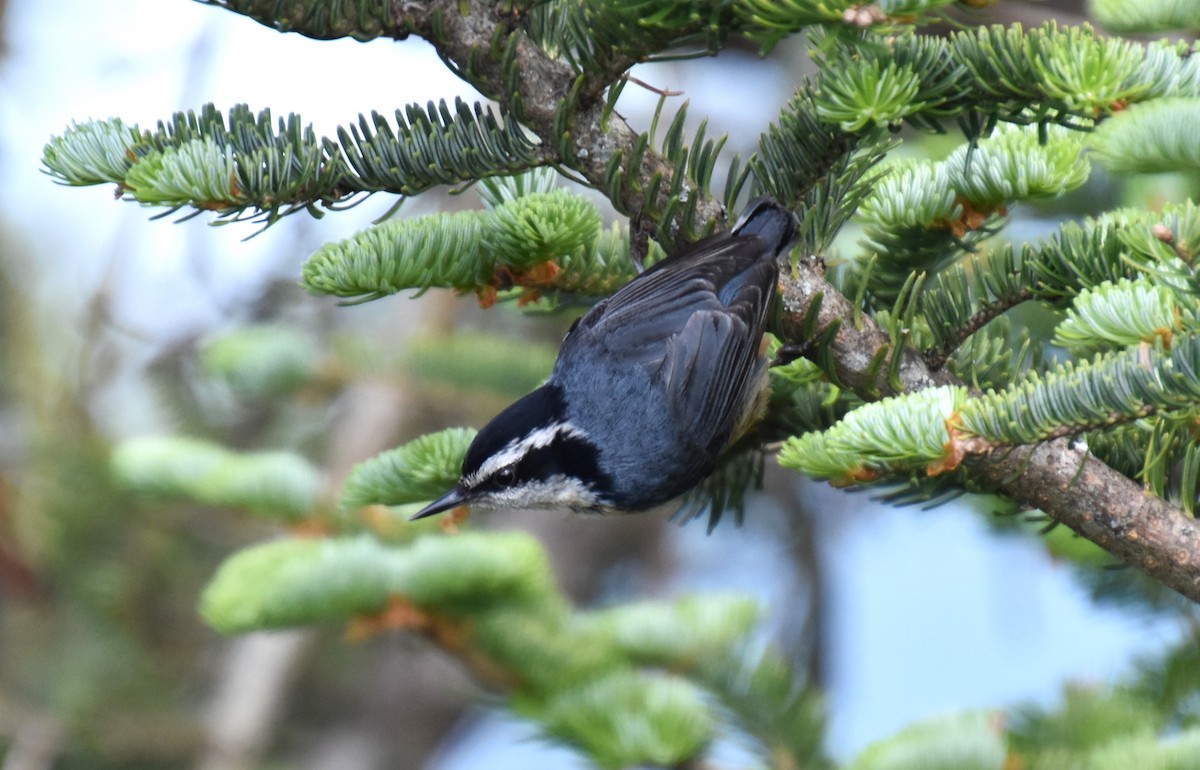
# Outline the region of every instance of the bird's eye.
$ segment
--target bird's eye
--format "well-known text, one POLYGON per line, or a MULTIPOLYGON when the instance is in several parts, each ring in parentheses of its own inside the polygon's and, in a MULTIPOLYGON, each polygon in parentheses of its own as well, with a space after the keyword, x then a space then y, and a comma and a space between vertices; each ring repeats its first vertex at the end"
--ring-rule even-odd
POLYGON ((502 487, 510 487, 516 482, 516 474, 514 468, 510 466, 501 469, 495 473, 494 479, 497 484, 502 487))

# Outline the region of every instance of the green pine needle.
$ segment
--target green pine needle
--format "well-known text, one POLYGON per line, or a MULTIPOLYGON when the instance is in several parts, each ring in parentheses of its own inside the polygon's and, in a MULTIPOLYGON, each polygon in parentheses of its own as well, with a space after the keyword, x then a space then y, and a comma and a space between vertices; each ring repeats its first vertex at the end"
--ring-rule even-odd
POLYGON ((552 167, 533 168, 525 173, 508 176, 494 176, 481 179, 477 188, 484 206, 494 208, 508 202, 532 195, 552 192, 558 185, 558 174, 552 167))
POLYGON ((124 180, 124 188, 142 203, 176 206, 191 204, 197 208, 221 211, 240 208, 246 203, 236 186, 237 170, 232 147, 219 145, 211 136, 147 154, 130 168, 124 180))
MULTIPOLYGON (((591 251, 578 251, 566 254, 559 263, 560 273, 553 279, 552 288, 566 294, 587 297, 603 297, 611 294, 638 275, 630 255, 628 234, 615 222, 609 227, 602 228, 591 251)), ((650 241, 643 265, 650 266, 665 258, 666 254, 656 241, 650 241)))
POLYGON ((760 618, 760 609, 754 601, 741 596, 726 594, 709 594, 702 597, 686 597, 666 605, 660 602, 629 603, 590 614, 587 621, 598 635, 613 644, 636 665, 676 669, 725 654, 749 634, 760 618))
POLYGON ((547 736, 579 747, 598 767, 610 770, 642 766, 677 767, 700 754, 712 737, 714 721, 702 692, 685 679, 661 673, 620 671, 572 690, 566 690, 550 698, 538 716, 538 722, 547 736))
POLYGON ((392 548, 366 536, 333 540, 285 539, 252 546, 237 553, 224 562, 202 594, 200 610, 206 622, 219 632, 229 634, 323 622, 348 620, 361 615, 381 612, 393 600, 404 600, 420 608, 436 608, 443 613, 464 614, 499 605, 527 604, 541 600, 552 590, 546 555, 535 539, 520 533, 462 534, 456 537, 426 536, 403 548, 392 548))
MULTIPOLYGON (((1004 119, 1021 119, 1022 112, 1031 106, 1054 120, 1073 115, 1093 118, 1110 113, 1128 102, 1148 95, 1159 83, 1148 78, 1144 66, 1147 55, 1146 46, 1114 38, 1099 38, 1089 26, 1060 27, 1053 22, 1027 32, 1018 25, 1009 27, 995 26, 957 32, 950 38, 953 55, 967 68, 977 89, 999 108, 1004 119)), ((1168 69, 1178 70, 1188 66, 1177 56, 1168 69)))
POLYGON ((360 117, 355 125, 338 129, 338 142, 352 171, 356 188, 369 191, 384 190, 407 195, 415 194, 436 186, 472 181, 487 176, 513 174, 541 165, 539 152, 518 122, 504 111, 498 115, 481 103, 469 104, 457 98, 452 108, 445 101, 429 102, 423 107, 414 104, 395 111, 393 121, 378 113, 360 117))
POLYGON ((821 80, 817 100, 817 113, 823 121, 836 124, 844 131, 853 133, 870 126, 885 127, 899 122, 905 117, 923 109, 926 105, 917 98, 920 86, 919 76, 912 68, 891 62, 880 68, 874 61, 860 60, 838 69, 827 68, 821 80))
POLYGON ((394 123, 381 115, 360 116, 357 125, 338 130, 338 141, 320 137, 295 114, 273 121, 269 109, 255 115, 246 105, 235 105, 226 116, 210 104, 198 111, 179 112, 151 133, 128 127, 119 119, 74 125, 46 145, 43 161, 49 173, 66 184, 81 185, 115 182, 140 202, 177 208, 185 206, 216 212, 224 220, 254 217, 269 225, 284 215, 304 209, 320 216, 319 207, 342 203, 360 194, 384 191, 411 195, 439 185, 459 184, 498 174, 510 174, 543 165, 541 150, 529 140, 521 126, 505 113, 495 114, 490 108, 457 100, 452 108, 443 101, 396 111, 394 123))
POLYGON ((512 270, 521 271, 550 260, 564 260, 593 251, 601 230, 601 219, 596 206, 582 197, 566 190, 556 190, 514 198, 492 208, 490 217, 485 217, 481 247, 494 256, 497 262, 512 270))
POLYGON ((414 219, 389 220, 362 231, 347 239, 325 244, 311 255, 303 265, 301 281, 305 288, 315 293, 366 300, 375 299, 410 288, 423 290, 434 287, 452 288, 465 291, 487 284, 494 270, 481 246, 483 212, 461 211, 453 213, 442 213, 414 219))
POLYGON ((372 504, 399 505, 428 502, 441 496, 458 481, 464 456, 476 433, 473 429, 452 428, 436 433, 425 435, 397 448, 382 453, 356 466, 352 471, 343 488, 340 505, 348 509, 372 504))
POLYGON ((234 452, 209 442, 177 437, 148 437, 125 441, 114 450, 111 461, 114 474, 123 485, 140 493, 172 499, 191 500, 210 505, 243 508, 258 516, 294 521, 313 516, 321 484, 320 472, 301 457, 285 452, 234 452))
POLYGON ((979 141, 974 148, 968 145, 961 146, 944 161, 951 186, 965 199, 981 210, 989 210, 1015 201, 1056 196, 1077 188, 1086 181, 1090 172, 1090 165, 1083 153, 1084 134, 1057 126, 1047 126, 1044 132, 1032 127, 1001 124, 991 137, 979 141))
POLYGON ((1068 27, 1047 32, 1043 38, 1031 38, 1037 68, 1043 77, 1043 88, 1049 97, 1059 102, 1072 112, 1097 115, 1112 111, 1122 103, 1135 100, 1149 90, 1150 84, 1140 81, 1140 71, 1145 55, 1143 45, 1113 37, 1097 38, 1089 27, 1068 27))
POLYGON ((1200 208, 1188 200, 1157 213, 1122 209, 1094 219, 1063 223, 1059 232, 1042 243, 1028 244, 1019 250, 1007 245, 990 252, 964 256, 935 275, 921 298, 921 310, 935 335, 939 350, 950 350, 990 318, 1026 300, 1036 299, 1062 304, 1085 290, 1105 284, 1156 276, 1155 281, 1175 292, 1178 305, 1190 307, 1189 293, 1197 293, 1182 258, 1191 260, 1200 240, 1200 208))
POLYGON ((61 137, 53 137, 44 149, 44 163, 48 173, 61 183, 80 186, 107 183, 123 184, 133 162, 128 149, 139 142, 141 134, 137 126, 128 126, 119 118, 102 121, 87 121, 81 124, 72 124, 61 137))
POLYGON ((734 11, 746 27, 749 35, 762 41, 764 53, 782 39, 811 25, 840 22, 844 12, 856 4, 851 0, 843 0, 839 2, 815 2, 811 0, 738 0, 734 5, 734 11))
POLYGON ((1106 168, 1114 172, 1137 172, 1141 173, 1170 172, 1200 169, 1200 145, 1195 140, 1195 131, 1200 119, 1200 99, 1194 98, 1157 99, 1132 106, 1100 124, 1088 141, 1093 157, 1106 168))
POLYGON ((981 712, 969 712, 910 725, 895 735, 870 745, 848 765, 847 770, 1005 770, 1007 749, 1003 733, 999 726, 1000 715, 981 712))
POLYGON ((1078 357, 1101 351, 1159 340, 1169 346, 1172 336, 1180 330, 1180 309, 1172 289, 1145 279, 1133 281, 1122 279, 1116 283, 1105 282, 1094 288, 1084 289, 1075 299, 1065 319, 1055 330, 1054 343, 1068 349, 1078 357))
POLYGON ((464 390, 481 390, 515 400, 542 384, 550 374, 557 355, 557 346, 497 334, 461 332, 450 335, 419 336, 410 342, 404 356, 405 368, 416 381, 443 391, 448 388, 459 394, 464 390))
POLYGON ((205 342, 200 351, 200 365, 209 376, 223 380, 241 395, 257 398, 278 396, 293 392, 310 381, 316 375, 319 364, 319 353, 311 339, 294 328, 280 325, 258 325, 234 330, 205 342))
POLYGON ((1126 0, 1090 0, 1090 12, 1098 22, 1110 31, 1122 33, 1155 33, 1175 31, 1188 32, 1200 29, 1200 6, 1192 2, 1176 0, 1140 0, 1133 2, 1126 0))
POLYGON ((590 257, 595 256, 601 233, 599 214, 594 204, 564 189, 507 200, 489 209, 438 214, 411 219, 393 219, 371 227, 345 240, 326 244, 309 257, 302 269, 302 283, 311 291, 367 301, 408 289, 423 291, 434 287, 484 293, 514 283, 535 288, 555 289, 559 280, 568 285, 587 273, 590 257), (560 272, 525 277, 525 272, 553 260, 560 272))
POLYGON ((836 481, 869 480, 879 473, 920 468, 945 459, 951 439, 946 423, 966 403, 966 389, 961 387, 940 387, 927 389, 867 404, 850 412, 838 423, 823 432, 813 432, 787 441, 779 455, 780 464, 818 478, 828 478, 836 481))
POLYGON ((1032 373, 1029 378, 1002 391, 990 392, 963 405, 960 415, 962 430, 998 445, 1020 445, 1122 423, 1162 411, 1188 410, 1200 407, 1200 336, 1176 335, 1169 352, 1158 346, 1143 345, 1096 357, 1091 363, 1062 364, 1047 374, 1032 373))

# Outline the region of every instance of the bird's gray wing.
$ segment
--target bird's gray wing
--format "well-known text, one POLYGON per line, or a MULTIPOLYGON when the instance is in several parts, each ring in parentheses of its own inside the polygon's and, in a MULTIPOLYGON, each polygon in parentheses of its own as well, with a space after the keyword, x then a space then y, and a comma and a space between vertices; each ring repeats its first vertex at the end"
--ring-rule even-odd
POLYGON ((663 391, 671 395, 675 424, 700 446, 723 443, 735 427, 742 394, 751 385, 758 366, 758 350, 777 276, 773 250, 758 237, 721 235, 702 242, 647 271, 587 313, 565 339, 559 361, 602 352, 611 362, 642 367, 663 391))

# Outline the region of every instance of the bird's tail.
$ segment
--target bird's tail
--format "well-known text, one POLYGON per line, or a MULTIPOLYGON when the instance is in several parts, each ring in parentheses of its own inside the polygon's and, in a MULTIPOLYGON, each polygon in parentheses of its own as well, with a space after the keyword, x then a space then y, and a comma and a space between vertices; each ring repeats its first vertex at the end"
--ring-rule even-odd
POLYGON ((766 197, 759 197, 751 201, 745 208, 732 229, 733 234, 753 234, 772 246, 775 254, 783 252, 796 239, 797 229, 795 218, 791 212, 775 201, 766 197))

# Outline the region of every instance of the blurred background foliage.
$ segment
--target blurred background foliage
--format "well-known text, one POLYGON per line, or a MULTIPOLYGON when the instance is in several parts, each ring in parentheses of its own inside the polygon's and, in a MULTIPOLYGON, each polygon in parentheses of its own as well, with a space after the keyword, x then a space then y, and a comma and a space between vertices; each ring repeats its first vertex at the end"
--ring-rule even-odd
MULTIPOLYGON (((5 770, 55 768, 354 768, 457 767, 509 761, 555 766, 952 768, 1195 767, 1200 756, 1196 725, 1200 671, 1194 609, 1145 577, 1119 569, 1091 544, 990 497, 950 509, 962 517, 972 507, 995 533, 1052 555, 1039 565, 1069 564, 1097 614, 1118 605, 1130 627, 1147 629, 1148 644, 1114 653, 1101 679, 1065 683, 1058 697, 982 699, 968 688, 934 710, 897 702, 869 682, 860 691, 896 717, 875 721, 849 739, 835 732, 852 705, 844 671, 873 665, 849 652, 864 647, 897 671, 917 664, 888 650, 901 628, 847 640, 844 583, 891 580, 898 562, 830 564, 840 531, 821 506, 851 521, 869 506, 866 494, 830 496, 786 472, 770 471, 740 533, 726 522, 709 543, 653 517, 596 522, 543 514, 475 518, 471 529, 505 530, 481 550, 473 532, 443 539, 439 522, 406 523, 403 508, 342 506, 342 484, 362 460, 448 426, 480 424, 545 374, 572 313, 532 315, 437 293, 385 306, 335 310, 295 286, 301 257, 346 227, 313 232, 295 216, 264 236, 282 257, 265 273, 224 288, 197 266, 212 255, 193 252, 194 291, 208 291, 218 312, 183 325, 170 320, 183 309, 155 300, 154 275, 125 275, 113 265, 73 284, 64 274, 93 252, 131 249, 127 235, 105 244, 70 242, 84 257, 56 262, 51 220, 18 215, 0 231, 0 621, 0 734, 5 770), (503 704, 525 725, 485 742, 487 718, 467 711, 472 703, 503 704), (273 596, 264 619, 239 588, 254 581, 273 596), (742 598, 763 575, 748 561, 774 569, 765 601, 742 598), (132 326, 121 302, 146 302, 159 313, 132 326), (202 618, 224 631, 317 624, 224 640, 202 618), (328 591, 329 604, 286 601, 291 592, 328 591), (355 582, 346 572, 353 565, 388 582, 355 582), (290 573, 277 567, 291 559, 319 568, 290 573)), ((1124 205, 1155 209, 1198 192, 1192 171, 1138 177, 1096 172, 1061 198, 1026 202, 1010 213, 1006 234, 1016 243, 1081 214, 1124 205)), ((810 65, 803 45, 779 44, 760 64, 760 41, 738 41, 721 59, 771 84, 763 124, 810 65)), ((942 595, 925 616, 929 596, 909 595, 899 617, 936 637, 985 602, 977 593, 942 595)), ((999 3, 971 20, 1077 23, 1088 11, 1078 3, 999 3)), ((954 147, 940 136, 912 136, 903 145, 910 162, 932 168, 954 147)), ((818 403, 795 404, 826 424, 857 402, 832 387, 818 403)), ((1095 3, 1091 10, 1118 31, 1143 32, 1118 3, 1095 3)), ((829 256, 832 264, 861 237, 877 243, 896 234, 852 225, 829 256)), ((1028 305, 1015 311, 1049 339, 1056 320, 1046 308, 1028 305)), ((472 193, 430 202, 424 211, 480 208, 472 193)), ((32 130, 44 139, 75 115, 68 95, 65 110, 32 130)), ((655 65, 653 82, 684 81, 686 65, 655 65)), ((958 649, 968 668, 988 668, 987 652, 958 649)), ((943 688, 934 659, 916 687, 943 688)), ((745 154, 759 131, 731 127, 745 154)), ((1013 604, 998 625, 1020 624, 1025 605, 1013 604)), ((468 436, 437 433, 451 454, 468 436)), ((56 187, 68 210, 85 195, 56 187)), ((886 511, 888 517, 933 517, 911 508, 886 511)), ((810 398, 780 382, 775 398, 810 398)), ((1195 29, 1194 21, 1170 16, 1162 26, 1195 29)), ((778 376, 807 383, 803 366, 778 376)), ((1088 630, 1059 643, 1086 645, 1088 630)), ((653 112, 653 98, 627 109, 653 112)))

